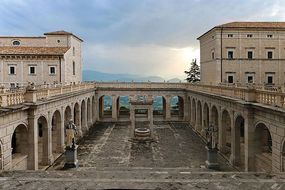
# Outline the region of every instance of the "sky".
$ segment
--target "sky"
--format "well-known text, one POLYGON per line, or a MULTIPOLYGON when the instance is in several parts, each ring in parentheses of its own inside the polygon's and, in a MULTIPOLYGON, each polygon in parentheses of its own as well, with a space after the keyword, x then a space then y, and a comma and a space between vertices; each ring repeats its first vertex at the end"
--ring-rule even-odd
POLYGON ((160 76, 166 79, 177 77, 185 79, 184 70, 188 69, 192 59, 199 59, 199 46, 198 37, 216 25, 234 21, 285 21, 285 0, 0 0, 0 35, 40 36, 47 32, 59 30, 65 30, 73 33, 83 39, 83 53, 84 69, 94 70, 109 73, 122 73, 137 74, 147 76, 160 76))

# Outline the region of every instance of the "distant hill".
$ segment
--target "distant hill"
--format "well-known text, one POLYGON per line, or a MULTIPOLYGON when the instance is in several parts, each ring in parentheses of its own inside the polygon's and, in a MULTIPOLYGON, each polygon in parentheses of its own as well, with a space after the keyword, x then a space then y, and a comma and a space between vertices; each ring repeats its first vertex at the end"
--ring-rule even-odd
POLYGON ((116 74, 106 73, 90 70, 83 70, 83 81, 107 81, 105 82, 115 81, 117 80, 123 82, 129 82, 133 81, 140 82, 145 82, 149 81, 156 82, 162 82, 165 80, 161 77, 157 76, 148 76, 146 77, 138 75, 128 74, 116 74))
POLYGON ((179 82, 183 82, 181 79, 177 78, 173 78, 167 81, 168 82, 175 83, 179 82))

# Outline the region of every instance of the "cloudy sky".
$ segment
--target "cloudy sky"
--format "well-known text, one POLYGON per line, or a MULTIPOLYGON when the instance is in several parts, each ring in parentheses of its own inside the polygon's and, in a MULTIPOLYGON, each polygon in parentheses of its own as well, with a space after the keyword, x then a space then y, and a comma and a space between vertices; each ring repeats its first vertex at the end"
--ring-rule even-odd
POLYGON ((0 35, 41 35, 46 32, 62 29, 74 33, 83 39, 84 68, 111 73, 124 73, 161 76, 167 79, 179 76, 183 79, 183 71, 188 68, 192 58, 199 58, 199 44, 196 38, 214 26, 227 22, 236 21, 285 21, 285 0, 279 0, 0 0, 0 35))

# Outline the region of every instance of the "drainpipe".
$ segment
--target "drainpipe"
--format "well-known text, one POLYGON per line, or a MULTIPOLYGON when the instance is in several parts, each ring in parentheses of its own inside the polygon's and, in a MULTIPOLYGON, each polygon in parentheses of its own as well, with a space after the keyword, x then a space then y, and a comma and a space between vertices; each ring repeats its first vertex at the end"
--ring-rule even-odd
POLYGON ((223 46, 222 48, 223 44, 222 37, 223 31, 223 27, 221 27, 221 31, 220 35, 221 39, 221 50, 220 48, 221 54, 221 75, 220 73, 221 77, 220 75, 221 79, 221 83, 223 83, 223 55, 222 57, 223 53, 223 46))

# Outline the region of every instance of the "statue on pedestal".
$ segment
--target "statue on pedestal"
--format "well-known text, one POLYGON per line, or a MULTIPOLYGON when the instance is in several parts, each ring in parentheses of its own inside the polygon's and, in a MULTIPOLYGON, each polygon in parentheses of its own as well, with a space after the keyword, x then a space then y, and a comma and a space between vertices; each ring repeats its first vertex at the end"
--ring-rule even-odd
POLYGON ((218 129, 212 124, 211 124, 204 130, 206 131, 207 143, 206 147, 207 153, 206 167, 210 169, 219 169, 219 165, 217 159, 218 154, 217 141, 216 143, 217 139, 218 129))
POLYGON ((66 140, 66 146, 65 157, 66 161, 64 167, 67 168, 76 168, 78 167, 77 152, 78 145, 76 145, 75 140, 75 134, 77 133, 76 126, 71 119, 65 126, 66 140))

